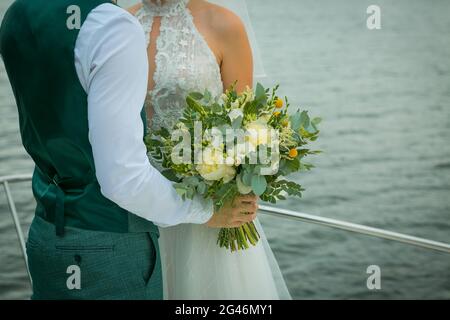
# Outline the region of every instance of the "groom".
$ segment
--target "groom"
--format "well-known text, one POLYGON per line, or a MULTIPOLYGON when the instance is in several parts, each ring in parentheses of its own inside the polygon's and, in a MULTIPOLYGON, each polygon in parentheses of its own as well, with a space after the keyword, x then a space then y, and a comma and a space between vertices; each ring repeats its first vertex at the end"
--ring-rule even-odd
POLYGON ((17 0, 6 13, 0 31, 0 49, 17 103, 23 145, 36 164, 32 184, 33 192, 37 202, 35 217, 30 228, 27 251, 33 283, 33 299, 162 299, 161 272, 157 225, 163 227, 185 223, 206 224, 210 227, 228 227, 242 224, 255 218, 256 206, 254 198, 240 198, 233 204, 213 214, 212 205, 202 207, 201 202, 181 201, 169 182, 149 164, 143 139, 145 125, 140 116, 147 90, 148 64, 143 30, 136 20, 125 11, 105 0, 17 0))

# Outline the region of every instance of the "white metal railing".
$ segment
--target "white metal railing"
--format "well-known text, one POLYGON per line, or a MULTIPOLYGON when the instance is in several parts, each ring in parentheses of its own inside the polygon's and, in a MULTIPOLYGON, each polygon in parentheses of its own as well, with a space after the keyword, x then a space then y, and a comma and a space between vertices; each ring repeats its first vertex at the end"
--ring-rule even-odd
POLYGON ((16 175, 10 176, 0 177, 0 183, 2 183, 6 194, 7 200, 13 220, 16 230, 25 264, 30 282, 31 283, 32 281, 28 266, 28 261, 27 257, 24 237, 20 222, 15 205, 14 199, 9 186, 10 183, 28 181, 30 181, 32 177, 31 175, 16 175))
POLYGON ((259 206, 260 210, 270 215, 287 218, 319 225, 331 227, 337 229, 358 233, 375 237, 413 245, 419 247, 450 253, 450 244, 404 234, 367 226, 334 219, 317 216, 293 211, 291 210, 277 208, 266 206, 259 206))
MULTIPOLYGON (((390 231, 386 230, 329 218, 322 217, 290 210, 261 205, 259 210, 263 213, 273 216, 291 219, 324 226, 371 236, 394 241, 443 252, 450 253, 450 244, 390 231)), ((25 242, 20 222, 15 205, 14 199, 9 186, 11 183, 31 181, 32 176, 29 174, 15 175, 0 177, 0 183, 3 184, 10 210, 19 240, 22 253, 31 283, 31 277, 28 268, 27 258, 25 246, 25 242)))

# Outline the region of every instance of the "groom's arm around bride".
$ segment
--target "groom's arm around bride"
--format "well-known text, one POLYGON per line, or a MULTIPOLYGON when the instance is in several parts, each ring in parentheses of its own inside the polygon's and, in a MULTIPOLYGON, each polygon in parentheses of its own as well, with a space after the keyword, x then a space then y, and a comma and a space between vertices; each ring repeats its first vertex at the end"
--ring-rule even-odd
POLYGON ((236 202, 213 214, 212 205, 194 201, 182 201, 170 183, 149 163, 143 141, 144 125, 141 114, 147 90, 148 63, 143 29, 130 14, 105 0, 17 0, 6 13, 0 31, 0 49, 17 103, 23 145, 36 164, 32 186, 37 205, 27 244, 30 271, 33 279, 33 299, 162 299, 162 289, 157 225, 165 227, 185 223, 206 224, 211 227, 234 227, 254 219, 257 207, 254 197, 239 198, 236 202), (74 5, 80 9, 81 29, 67 28, 67 8, 74 5))

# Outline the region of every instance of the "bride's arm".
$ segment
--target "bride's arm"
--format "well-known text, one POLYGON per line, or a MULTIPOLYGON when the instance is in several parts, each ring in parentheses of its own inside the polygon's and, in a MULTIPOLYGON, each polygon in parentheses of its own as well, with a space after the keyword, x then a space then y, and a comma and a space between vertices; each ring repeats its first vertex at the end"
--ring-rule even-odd
POLYGON ((246 86, 252 87, 253 83, 253 61, 252 52, 247 34, 244 25, 238 16, 226 9, 221 9, 219 13, 221 18, 215 19, 215 31, 219 39, 221 59, 221 71, 224 89, 229 88, 233 83, 237 81, 236 88, 238 92, 245 90, 246 86))

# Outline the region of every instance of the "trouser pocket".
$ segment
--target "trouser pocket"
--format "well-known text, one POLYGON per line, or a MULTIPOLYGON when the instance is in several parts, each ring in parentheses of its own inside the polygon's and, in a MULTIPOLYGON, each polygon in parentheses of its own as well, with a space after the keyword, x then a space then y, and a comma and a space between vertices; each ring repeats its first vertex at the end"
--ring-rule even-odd
POLYGON ((31 226, 27 248, 31 276, 33 280, 33 294, 32 299, 158 299, 162 296, 161 273, 158 247, 154 237, 148 233, 122 234, 99 232, 66 228, 66 232, 63 238, 55 236, 54 227, 50 228, 41 224, 31 226), (155 289, 149 291, 149 287, 155 289))
POLYGON ((114 255, 114 246, 110 245, 92 245, 54 246, 40 245, 32 240, 28 242, 27 251, 29 262, 30 271, 33 281, 33 294, 32 299, 99 299, 111 297, 120 289, 117 285, 118 281, 117 276, 115 279, 117 264, 114 255))
POLYGON ((154 275, 154 273, 157 261, 157 255, 156 246, 150 234, 150 233, 147 234, 148 242, 148 252, 145 256, 143 263, 143 271, 142 273, 144 284, 146 287, 154 275))

